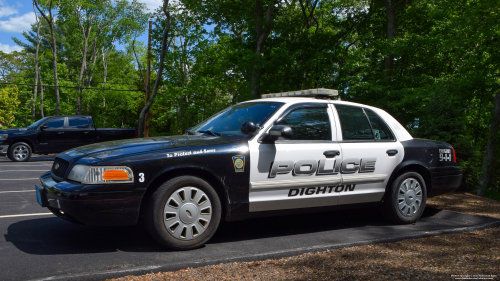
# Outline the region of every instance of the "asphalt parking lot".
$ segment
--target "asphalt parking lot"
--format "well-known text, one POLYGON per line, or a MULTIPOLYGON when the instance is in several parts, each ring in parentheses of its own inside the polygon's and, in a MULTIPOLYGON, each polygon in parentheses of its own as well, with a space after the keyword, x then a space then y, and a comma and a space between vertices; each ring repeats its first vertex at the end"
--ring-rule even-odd
POLYGON ((394 226, 382 221, 373 210, 342 211, 275 218, 264 218, 223 224, 210 242, 205 247, 192 251, 172 252, 157 245, 140 226, 107 228, 76 225, 55 217, 37 204, 34 188, 40 174, 50 170, 54 155, 44 156, 34 156, 29 163, 13 163, 5 157, 0 157, 0 234, 0 280, 102 280, 106 278, 161 271, 167 271, 232 261, 245 261, 284 257, 302 253, 358 245, 386 242, 487 228, 500 225, 500 220, 428 208, 421 219, 414 225, 394 226))

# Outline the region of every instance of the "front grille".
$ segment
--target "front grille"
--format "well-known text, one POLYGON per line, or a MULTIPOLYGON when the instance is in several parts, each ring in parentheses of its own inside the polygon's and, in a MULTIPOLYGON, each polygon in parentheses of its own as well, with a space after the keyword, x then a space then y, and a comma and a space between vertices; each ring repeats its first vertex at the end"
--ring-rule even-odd
POLYGON ((64 178, 65 175, 69 166, 69 162, 66 161, 60 158, 56 158, 53 164, 51 172, 52 172, 52 174, 60 178, 64 178))

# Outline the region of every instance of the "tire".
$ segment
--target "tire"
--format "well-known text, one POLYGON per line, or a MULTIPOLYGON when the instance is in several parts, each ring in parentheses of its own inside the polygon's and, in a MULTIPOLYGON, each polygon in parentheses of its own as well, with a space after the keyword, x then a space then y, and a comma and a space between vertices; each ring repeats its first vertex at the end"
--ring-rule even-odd
POLYGON ((392 183, 384 203, 381 208, 382 214, 388 221, 398 224, 408 224, 416 222, 421 216, 425 208, 427 193, 427 189, 423 177, 419 174, 415 172, 406 172, 406 173, 399 175, 392 183))
POLYGON ((161 244, 171 249, 178 250, 188 250, 197 248, 203 245, 213 236, 217 229, 221 218, 221 205, 220 200, 215 190, 205 181, 199 178, 192 176, 182 176, 172 179, 166 182, 155 191, 146 206, 145 219, 146 228, 153 238, 161 244))
POLYGON ((26 143, 20 142, 13 144, 9 149, 8 154, 8 158, 13 161, 16 162, 28 162, 32 155, 32 151, 30 145, 26 143))

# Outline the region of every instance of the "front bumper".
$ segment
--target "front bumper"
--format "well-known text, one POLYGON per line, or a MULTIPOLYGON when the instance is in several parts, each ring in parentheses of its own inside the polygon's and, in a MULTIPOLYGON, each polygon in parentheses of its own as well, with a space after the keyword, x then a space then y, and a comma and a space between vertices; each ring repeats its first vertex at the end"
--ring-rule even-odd
POLYGON ((9 145, 0 145, 0 154, 7 154, 7 150, 8 152, 9 145))
POLYGON ((138 220, 141 201, 143 196, 143 192, 126 191, 113 191, 108 189, 120 190, 119 185, 86 185, 76 184, 64 181, 58 183, 53 180, 49 171, 40 177, 40 183, 35 186, 39 191, 41 206, 48 208, 57 216, 72 222, 80 223, 85 225, 104 226, 114 226, 135 225, 138 220))
POLYGON ((447 193, 454 191, 459 188, 462 180, 463 175, 462 169, 453 165, 448 167, 444 167, 430 168, 431 178, 431 184, 432 186, 428 193, 428 197, 432 197, 447 193))

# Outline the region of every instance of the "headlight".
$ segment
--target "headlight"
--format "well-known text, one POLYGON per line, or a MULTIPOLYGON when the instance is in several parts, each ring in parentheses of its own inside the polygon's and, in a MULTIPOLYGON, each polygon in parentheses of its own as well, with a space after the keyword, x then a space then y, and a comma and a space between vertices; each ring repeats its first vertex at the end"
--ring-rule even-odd
POLYGON ((8 134, 0 134, 0 141, 4 140, 8 138, 8 134))
POLYGON ((68 179, 79 182, 83 184, 92 184, 115 183, 134 183, 134 178, 132 170, 128 167, 120 166, 102 166, 94 167, 83 165, 75 165, 68 176, 68 179))

